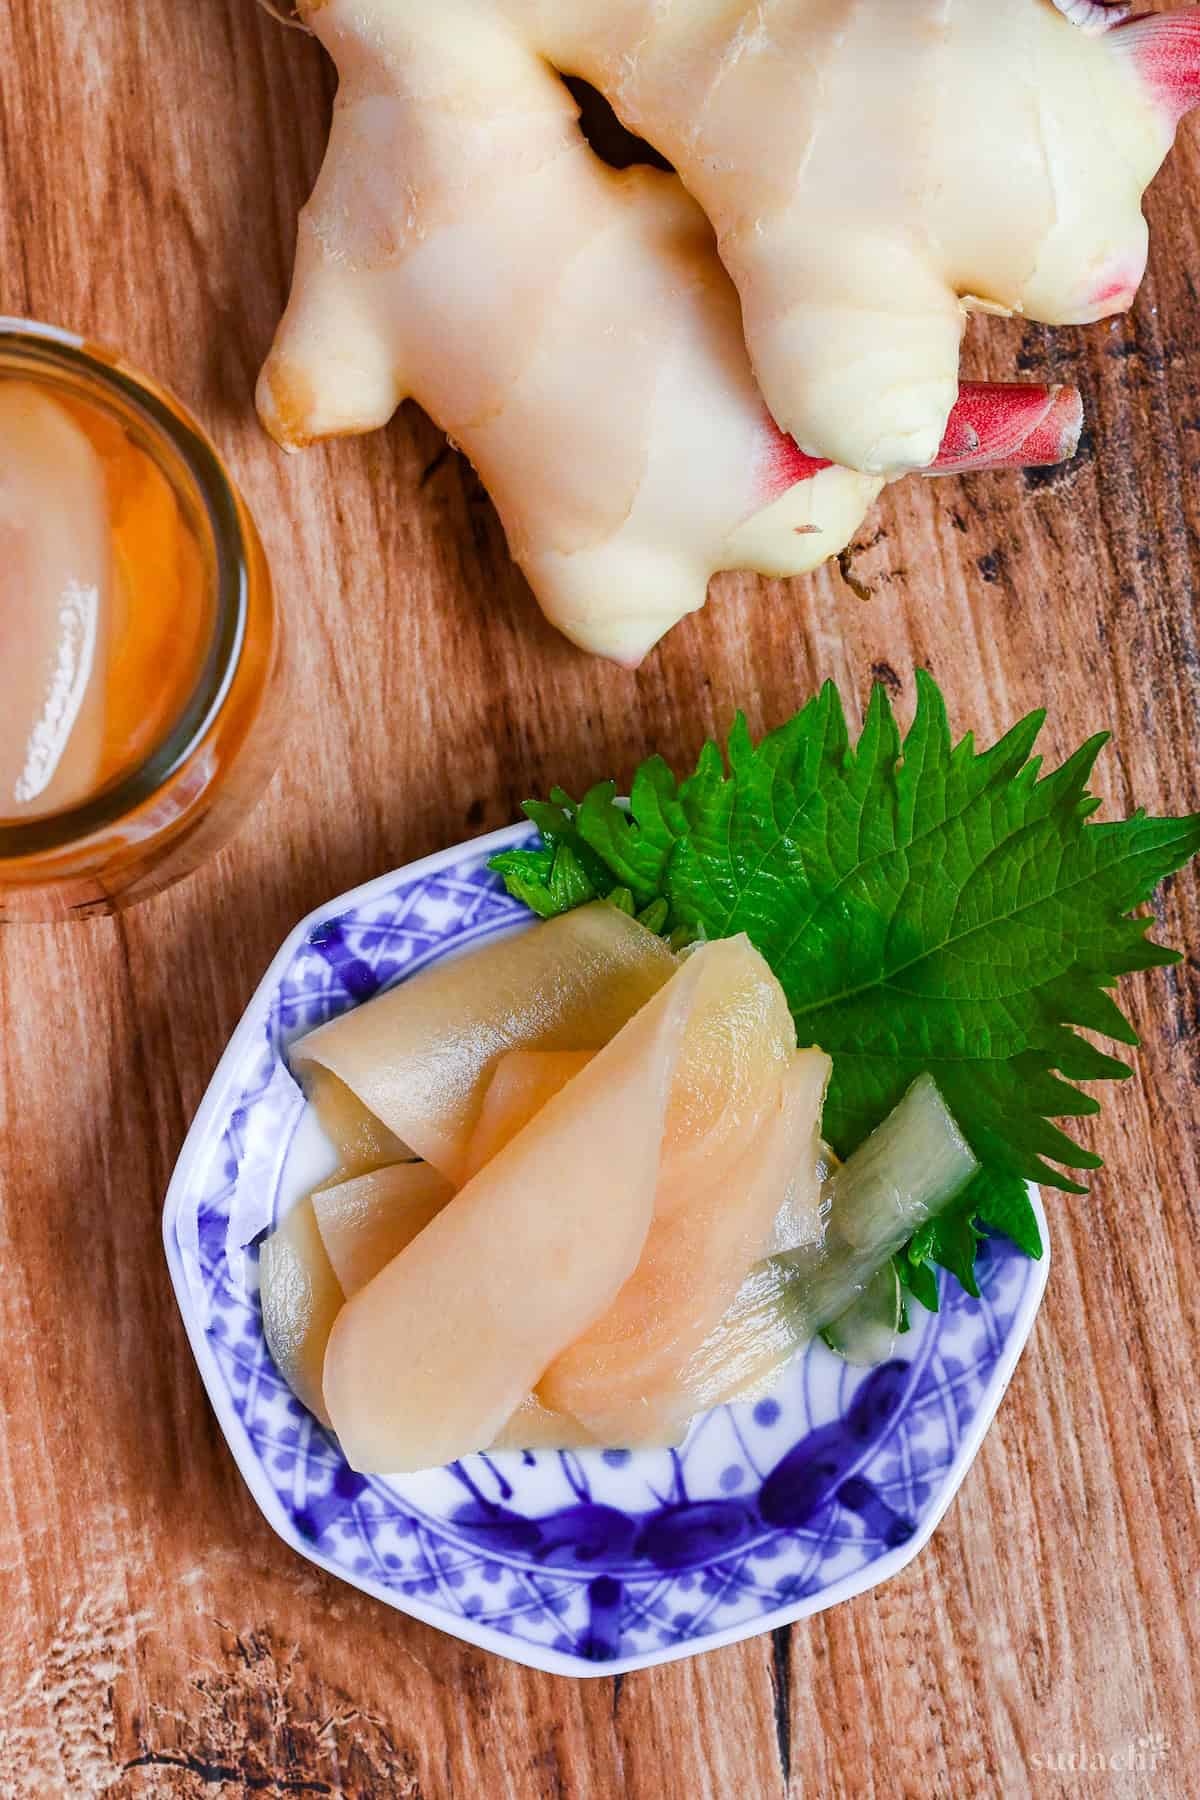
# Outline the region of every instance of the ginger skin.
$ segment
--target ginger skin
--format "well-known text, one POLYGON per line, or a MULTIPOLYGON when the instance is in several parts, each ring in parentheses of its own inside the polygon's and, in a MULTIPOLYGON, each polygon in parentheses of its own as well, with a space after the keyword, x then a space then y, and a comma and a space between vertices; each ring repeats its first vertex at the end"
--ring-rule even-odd
MULTIPOLYGON (((1129 306, 1146 262, 1140 195, 1170 147, 1178 114, 1196 98, 1195 9, 1089 36, 1047 0, 778 0, 770 8, 715 0, 610 0, 307 0, 298 10, 338 63, 340 86, 325 166, 301 219, 292 297, 258 387, 261 417, 285 448, 381 425, 411 395, 469 455, 492 493, 516 557, 548 616, 581 646, 633 665, 681 615, 702 605, 711 573, 735 566, 781 575, 805 572, 846 546, 885 480, 932 465, 957 431, 959 342, 971 310, 1016 311, 1049 323, 1088 322, 1129 306), (587 78, 679 171, 610 170, 589 151, 556 68, 587 78)), ((1074 447, 1060 400, 1057 454, 1074 447)), ((1007 403, 996 401, 992 426, 1008 441, 1007 403)), ((994 461, 967 439, 967 467, 994 461)))

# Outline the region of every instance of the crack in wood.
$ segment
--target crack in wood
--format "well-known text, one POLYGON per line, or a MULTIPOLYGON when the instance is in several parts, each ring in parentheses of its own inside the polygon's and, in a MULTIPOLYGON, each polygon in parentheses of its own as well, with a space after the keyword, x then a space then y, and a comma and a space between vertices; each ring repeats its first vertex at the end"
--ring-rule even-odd
POLYGON ((177 1755, 163 1752, 147 1751, 121 1765, 123 1774, 141 1767, 165 1767, 176 1768, 195 1775, 206 1784, 240 1783, 246 1791, 275 1790, 282 1793, 302 1792, 331 1795, 334 1791, 330 1784, 318 1780, 269 1775, 256 1775, 242 1767, 211 1761, 192 1753, 177 1755))
POLYGON ((784 1625, 772 1630, 772 1678, 776 1740, 785 1794, 790 1790, 791 1764, 791 1666, 790 1659, 791 1627, 784 1625))

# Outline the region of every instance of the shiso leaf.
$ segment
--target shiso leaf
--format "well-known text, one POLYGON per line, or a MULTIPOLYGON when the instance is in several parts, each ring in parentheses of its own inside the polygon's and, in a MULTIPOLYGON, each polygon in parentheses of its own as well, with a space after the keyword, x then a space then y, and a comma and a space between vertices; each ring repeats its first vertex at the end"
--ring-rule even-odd
POLYGON ((834 1059, 824 1131, 843 1158, 868 1136, 921 1072, 930 1072, 982 1166, 967 1192, 896 1260, 903 1285, 925 1306, 938 1303, 933 1263, 948 1269, 973 1293, 975 1249, 983 1229, 1003 1232, 1032 1257, 1043 1249, 1025 1182, 1084 1193, 1070 1174, 1101 1163, 1051 1120, 1094 1114, 1099 1103, 1075 1083, 1128 1076, 1128 1064, 1095 1048, 1081 1030, 1136 1046, 1137 1036, 1109 992, 1121 975, 1178 962, 1178 953, 1148 940, 1149 918, 1133 915, 1161 881, 1200 851, 1200 816, 1097 822, 1087 783, 1106 738, 1097 735, 1048 775, 1032 752, 1045 716, 1034 712, 983 753, 970 735, 953 744, 943 697, 929 674, 918 672, 916 717, 902 740, 885 688, 875 686, 857 744, 851 741, 838 691, 830 683, 789 721, 755 745, 742 714, 735 718, 724 753, 711 741, 683 781, 656 755, 639 767, 625 808, 610 781, 595 785, 577 806, 563 790, 525 808, 544 840, 539 848, 504 853, 493 861, 512 893, 545 917, 622 888, 645 921, 677 943, 745 932, 769 962, 788 996, 801 1043, 819 1043, 834 1059))

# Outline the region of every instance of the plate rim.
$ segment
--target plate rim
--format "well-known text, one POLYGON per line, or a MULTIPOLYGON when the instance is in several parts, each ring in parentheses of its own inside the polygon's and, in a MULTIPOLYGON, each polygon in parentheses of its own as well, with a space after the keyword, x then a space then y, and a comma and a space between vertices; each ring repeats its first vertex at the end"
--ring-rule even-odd
POLYGON ((1043 1236, 1042 1259, 1030 1259, 1031 1273, 1010 1326, 1003 1351, 988 1378, 987 1398, 971 1421, 944 1476, 938 1500, 911 1539, 823 1589, 748 1620, 711 1631, 694 1640, 597 1662, 509 1636, 464 1616, 452 1616, 334 1563, 295 1531, 268 1480, 238 1415, 194 1307, 175 1228, 198 1161, 209 1145, 215 1117, 221 1112, 246 1047, 265 1021, 278 980, 319 922, 383 897, 402 882, 432 875, 470 855, 488 856, 529 838, 529 822, 520 822, 446 848, 372 878, 312 908, 287 934, 254 990, 212 1074, 177 1157, 162 1208, 162 1235, 168 1271, 190 1349, 228 1450, 258 1509, 279 1538, 307 1561, 392 1608, 450 1636, 540 1672, 586 1679, 620 1675, 713 1651, 812 1616, 893 1578, 924 1548, 956 1496, 992 1422, 1028 1340, 1046 1289, 1051 1257, 1047 1223, 1039 1189, 1029 1182, 1028 1193, 1043 1236))

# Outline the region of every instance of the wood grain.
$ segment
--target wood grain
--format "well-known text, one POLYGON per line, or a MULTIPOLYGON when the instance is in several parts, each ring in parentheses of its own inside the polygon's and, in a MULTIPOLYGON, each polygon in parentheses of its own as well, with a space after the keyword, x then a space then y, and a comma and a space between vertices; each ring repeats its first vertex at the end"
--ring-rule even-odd
MULTIPOLYGON (((284 460, 257 430, 250 389, 284 298, 296 212, 318 167, 333 80, 316 47, 239 0, 148 0, 108 8, 73 0, 16 0, 0 12, 0 309, 58 320, 112 342, 179 391, 212 427, 258 515, 292 632, 295 707, 286 761, 252 825, 199 877, 121 920, 0 933, 0 1797, 284 1795, 691 1800, 735 1796, 1191 1795, 1200 1790, 1198 1340, 1200 962, 1128 984, 1125 997, 1145 1041, 1137 1072, 1087 1136, 1108 1158, 1087 1199, 1053 1201, 1054 1267, 1038 1327, 982 1455, 929 1548, 894 1582, 806 1625, 622 1681, 571 1682, 522 1671, 404 1619, 304 1564, 270 1534, 240 1482, 208 1409, 176 1315, 159 1246, 159 1207, 179 1145, 221 1048, 275 947, 299 914, 336 891, 463 836, 511 821, 526 793, 628 772, 651 748, 683 760, 742 703, 756 729, 781 720, 826 675, 858 704, 876 675, 911 709, 914 664, 934 669, 960 726, 989 737, 1031 706, 1048 704, 1047 753, 1062 753, 1101 725, 1116 731, 1099 780, 1115 806, 1183 811, 1200 807, 1198 573, 1200 131, 1190 128, 1151 197, 1152 271, 1131 318, 1077 333, 977 323, 968 348, 971 375, 1069 375, 1084 388, 1092 435, 1066 472, 903 485, 869 522, 855 561, 876 597, 862 605, 831 571, 791 584, 730 577, 635 675, 585 660, 542 625, 473 474, 411 406, 387 431, 284 460), (1058 1775, 1053 1758, 1111 1753, 1156 1731, 1171 1741, 1156 1775, 1058 1775)), ((1200 891, 1189 873, 1158 902, 1167 938, 1200 946, 1200 891)))

